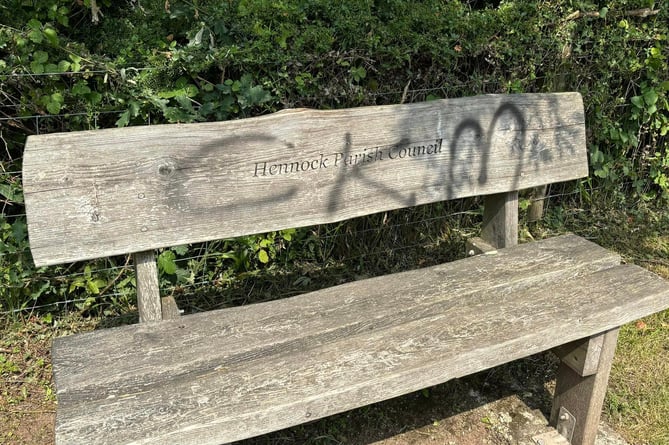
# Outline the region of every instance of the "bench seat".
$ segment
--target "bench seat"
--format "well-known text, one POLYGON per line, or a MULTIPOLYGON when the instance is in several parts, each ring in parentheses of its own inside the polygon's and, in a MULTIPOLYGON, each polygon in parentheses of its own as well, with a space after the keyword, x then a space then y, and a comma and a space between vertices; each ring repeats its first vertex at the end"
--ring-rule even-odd
POLYGON ((57 444, 218 444, 251 437, 411 392, 546 350, 611 329, 669 306, 669 286, 667 282, 637 266, 621 265, 619 256, 575 235, 567 235, 508 248, 438 266, 354 282, 286 299, 186 316, 176 320, 130 325, 55 339, 53 347, 53 368, 58 390, 57 444))

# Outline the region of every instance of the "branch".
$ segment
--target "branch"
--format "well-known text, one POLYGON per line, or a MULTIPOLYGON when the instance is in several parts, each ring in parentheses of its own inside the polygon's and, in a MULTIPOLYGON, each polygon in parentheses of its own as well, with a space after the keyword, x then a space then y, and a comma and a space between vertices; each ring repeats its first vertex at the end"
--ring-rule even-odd
MULTIPOLYGON (((617 14, 609 12, 610 15, 625 16, 634 17, 638 17, 642 18, 659 14, 661 10, 655 10, 648 8, 641 9, 631 10, 617 14)), ((568 21, 575 20, 586 17, 593 17, 597 18, 601 16, 600 12, 589 12, 575 11, 567 16, 564 21, 568 21)))
POLYGON ((96 0, 90 0, 90 5, 92 17, 92 22, 95 24, 99 23, 100 19, 100 16, 104 16, 100 9, 97 5, 96 0))

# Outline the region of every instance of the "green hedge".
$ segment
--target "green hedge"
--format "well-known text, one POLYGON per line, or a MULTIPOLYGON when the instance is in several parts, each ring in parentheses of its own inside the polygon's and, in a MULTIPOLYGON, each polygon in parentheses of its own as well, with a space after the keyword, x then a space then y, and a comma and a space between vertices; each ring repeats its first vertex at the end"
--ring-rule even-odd
MULTIPOLYGON (((99 271, 107 262, 35 271, 29 257, 19 174, 23 144, 27 134, 165 122, 187 122, 241 118, 293 107, 338 108, 490 93, 580 91, 585 98, 593 183, 642 200, 661 201, 669 198, 669 180, 667 134, 669 130, 668 7, 664 2, 644 0, 592 1, 485 1, 315 0, 129 0, 125 1, 9 0, 0 5, 0 68, 2 107, 2 123, 2 179, 0 190, 5 199, 0 233, 1 311, 42 303, 98 295, 113 282, 119 299, 131 301, 132 280, 99 271)), ((261 270, 275 263, 294 261, 325 246, 322 240, 303 232, 272 234, 219 243, 219 263, 212 279, 261 270)), ((165 279, 173 284, 193 279, 193 266, 176 267, 174 261, 189 254, 184 248, 162 252, 161 270, 165 279)))

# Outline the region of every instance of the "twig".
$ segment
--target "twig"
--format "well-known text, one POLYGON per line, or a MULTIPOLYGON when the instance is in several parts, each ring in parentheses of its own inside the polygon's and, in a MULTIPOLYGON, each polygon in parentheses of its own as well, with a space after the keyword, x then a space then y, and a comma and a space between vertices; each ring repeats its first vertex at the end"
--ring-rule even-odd
POLYGON ((408 90, 411 82, 411 80, 409 80, 404 88, 400 102, 400 104, 403 104, 405 101, 407 97, 408 90))
POLYGON ((0 410, 0 412, 4 412, 14 414, 48 414, 55 413, 55 410, 4 410, 0 410))
POLYGON ((108 284, 102 291, 100 291, 99 295, 104 295, 120 278, 125 271, 129 264, 131 256, 127 254, 125 263, 115 278, 110 282, 108 284))
POLYGON ((576 11, 565 18, 566 22, 567 21, 575 20, 580 18, 587 17, 599 17, 601 13, 597 12, 588 12, 576 11))
POLYGON ((635 258, 636 261, 646 263, 657 264, 669 267, 669 262, 664 260, 658 259, 647 259, 635 258))
POLYGON ((99 23, 100 19, 100 16, 104 16, 100 9, 97 5, 96 0, 90 0, 90 5, 92 17, 92 22, 95 24, 99 23))
POLYGON ((656 15, 660 13, 660 10, 653 10, 649 8, 645 8, 643 9, 631 10, 624 14, 628 16, 645 17, 656 15))
MULTIPOLYGON (((643 8, 624 12, 617 14, 614 12, 609 12, 610 15, 637 17, 643 18, 656 15, 660 13, 660 10, 655 10, 648 8, 643 8)), ((581 18, 588 17, 592 17, 597 18, 601 16, 600 12, 595 11, 593 12, 589 12, 575 11, 567 16, 564 21, 568 21, 575 20, 581 18)))

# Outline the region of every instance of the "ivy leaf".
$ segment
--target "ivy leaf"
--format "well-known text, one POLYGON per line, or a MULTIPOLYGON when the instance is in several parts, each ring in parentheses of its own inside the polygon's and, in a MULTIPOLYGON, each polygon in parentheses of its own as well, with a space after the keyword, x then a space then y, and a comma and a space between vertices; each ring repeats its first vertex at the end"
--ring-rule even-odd
POLYGON ((638 108, 643 108, 643 100, 641 96, 635 96, 631 98, 631 100, 632 104, 638 108))
POLYGON ((258 258, 261 263, 266 264, 269 262, 269 256, 265 250, 264 249, 260 249, 258 253, 258 258))

